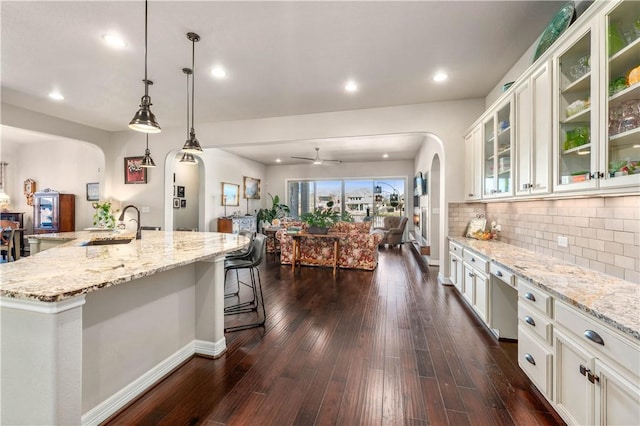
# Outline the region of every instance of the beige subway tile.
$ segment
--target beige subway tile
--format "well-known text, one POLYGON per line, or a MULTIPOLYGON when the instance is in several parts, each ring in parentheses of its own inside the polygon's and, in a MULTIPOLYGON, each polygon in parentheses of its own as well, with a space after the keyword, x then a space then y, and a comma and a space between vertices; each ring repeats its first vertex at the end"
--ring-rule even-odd
POLYGON ((619 219, 640 219, 640 212, 638 208, 634 207, 619 207, 612 209, 613 213, 609 217, 613 217, 619 219))
POLYGON ((597 260, 598 256, 598 252, 594 250, 586 248, 584 248, 583 251, 583 257, 584 257, 590 260, 597 260))
POLYGON ((580 237, 576 237, 575 240, 575 245, 579 247, 588 248, 590 247, 590 243, 591 239, 580 237))
POLYGON ((591 218, 582 216, 580 217, 575 217, 570 225, 572 224, 573 225, 579 227, 589 227, 590 225, 590 219, 591 218))
POLYGON ((602 251, 598 251, 597 254, 597 260, 603 263, 613 265, 615 261, 615 255, 614 254, 602 251))
POLYGON ((624 229, 624 220, 622 219, 606 218, 605 221, 605 229, 610 230, 619 231, 623 231, 624 229))
POLYGON ((631 219, 628 219, 624 220, 624 229, 622 229, 626 232, 640 232, 640 221, 631 219))
POLYGON ((640 272, 635 271, 633 270, 625 269, 625 274, 624 279, 626 280, 640 285, 640 272))
POLYGON ((604 246, 603 250, 610 253, 615 254, 624 255, 624 245, 620 243, 606 241, 608 242, 604 242, 604 246))
POLYGON ((621 207, 625 206, 630 207, 640 207, 640 196, 623 196, 621 197, 608 197, 604 199, 606 207, 621 207))
POLYGON ((628 244, 624 244, 623 247, 623 253, 615 253, 618 254, 622 254, 625 256, 632 257, 636 259, 640 259, 640 246, 636 245, 628 244))
POLYGON ((600 240, 610 241, 614 241, 614 231, 607 230, 603 229, 598 229, 597 232, 597 239, 600 240))
POLYGON ((569 247, 569 251, 572 255, 577 256, 583 256, 583 249, 584 248, 573 245, 570 245, 569 247))
POLYGON ((597 218, 591 217, 589 220, 589 227, 593 228, 594 229, 604 229, 605 227, 605 219, 601 218, 597 218))
POLYGON ((590 241, 589 239, 589 248, 595 250, 600 251, 604 251, 605 249, 605 241, 595 239, 591 239, 590 241))
POLYGON ((570 263, 575 264, 576 257, 575 256, 568 253, 565 253, 562 259, 567 262, 570 263))
POLYGON ((634 244, 635 239, 637 234, 635 234, 631 232, 625 232, 615 231, 613 241, 624 244, 634 244))
POLYGON ((605 273, 606 265, 602 263, 597 261, 591 260, 589 263, 589 268, 599 272, 605 273))
POLYGON ((603 207, 601 208, 597 208, 596 211, 596 217, 603 218, 621 217, 615 214, 615 212, 619 210, 625 208, 611 208, 603 207))
POLYGON ((586 258, 582 257, 576 256, 575 264, 579 266, 588 268, 590 260, 586 258))
POLYGON ((634 258, 621 255, 614 255, 615 259, 614 265, 627 269, 633 269, 636 267, 634 258))
POLYGON ((612 276, 622 279, 625 279, 625 270, 626 269, 611 265, 605 265, 605 273, 612 276))

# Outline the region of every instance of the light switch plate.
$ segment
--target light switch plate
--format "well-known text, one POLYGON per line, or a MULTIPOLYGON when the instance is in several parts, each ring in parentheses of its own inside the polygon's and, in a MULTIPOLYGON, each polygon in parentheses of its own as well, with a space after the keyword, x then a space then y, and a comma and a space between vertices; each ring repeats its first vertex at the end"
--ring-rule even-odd
POLYGON ((558 236, 558 240, 557 238, 559 248, 560 247, 568 247, 568 238, 564 236, 558 236))

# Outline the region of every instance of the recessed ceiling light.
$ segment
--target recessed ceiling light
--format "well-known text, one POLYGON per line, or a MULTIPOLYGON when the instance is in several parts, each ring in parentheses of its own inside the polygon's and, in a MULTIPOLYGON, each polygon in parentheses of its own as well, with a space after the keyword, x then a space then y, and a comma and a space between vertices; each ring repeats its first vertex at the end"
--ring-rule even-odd
POLYGON ((355 92, 358 90, 358 86, 355 81, 351 80, 347 82, 344 88, 345 88, 345 91, 350 92, 355 92))
POLYGON ((225 78, 227 75, 226 70, 220 66, 215 66, 211 71, 212 76, 213 76, 216 78, 225 78))
POLYGON ((105 43, 110 46, 116 48, 123 48, 127 46, 126 42, 120 37, 116 35, 112 34, 106 34, 102 36, 102 37, 105 43))
POLYGON ((49 96, 51 99, 59 101, 64 100, 64 96, 59 92, 57 91, 53 91, 49 93, 49 96))
POLYGON ((442 82, 448 79, 448 75, 446 73, 442 72, 438 72, 433 76, 433 80, 437 82, 442 82))
POLYGON ((281 159, 280 158, 276 158, 275 162, 278 163, 282 162, 281 161, 281 159))
POLYGON ((390 156, 386 153, 385 153, 381 156, 384 158, 388 158, 390 156))

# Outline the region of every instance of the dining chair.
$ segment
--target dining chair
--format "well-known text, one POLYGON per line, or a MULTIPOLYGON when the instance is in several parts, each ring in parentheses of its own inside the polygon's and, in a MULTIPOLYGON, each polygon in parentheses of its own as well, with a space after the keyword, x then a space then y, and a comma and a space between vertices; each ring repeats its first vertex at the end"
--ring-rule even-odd
POLYGON ((20 228, 20 224, 21 223, 7 220, 0 220, 0 237, 1 241, 0 246, 0 252, 2 252, 2 258, 5 259, 5 251, 7 262, 14 261, 19 259, 19 252, 20 248, 15 245, 16 231, 20 228))

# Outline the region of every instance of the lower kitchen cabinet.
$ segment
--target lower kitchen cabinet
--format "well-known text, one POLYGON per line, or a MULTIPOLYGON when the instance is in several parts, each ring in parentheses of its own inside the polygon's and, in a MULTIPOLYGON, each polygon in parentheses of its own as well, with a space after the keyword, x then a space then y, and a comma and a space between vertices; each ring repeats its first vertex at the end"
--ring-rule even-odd
POLYGON ((600 359, 595 359, 595 364, 594 373, 598 380, 594 385, 595 393, 595 422, 604 425, 636 425, 640 424, 640 390, 637 377, 634 384, 600 359))

